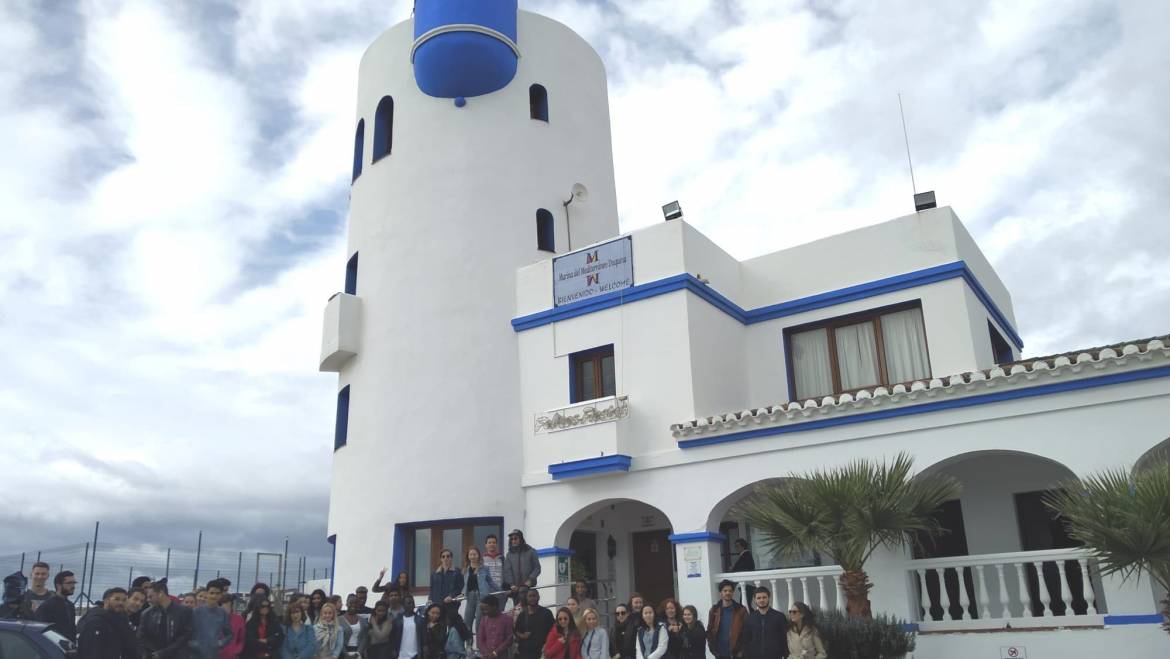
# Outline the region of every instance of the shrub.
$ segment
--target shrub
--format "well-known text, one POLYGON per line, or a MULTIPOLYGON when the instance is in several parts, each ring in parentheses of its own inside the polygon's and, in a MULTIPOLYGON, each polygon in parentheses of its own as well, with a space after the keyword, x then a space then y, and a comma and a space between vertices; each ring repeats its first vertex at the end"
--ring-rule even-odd
POLYGON ((900 659, 915 649, 915 634, 904 630, 904 621, 882 614, 871 618, 851 617, 840 611, 817 612, 816 623, 826 647, 829 659, 900 659))

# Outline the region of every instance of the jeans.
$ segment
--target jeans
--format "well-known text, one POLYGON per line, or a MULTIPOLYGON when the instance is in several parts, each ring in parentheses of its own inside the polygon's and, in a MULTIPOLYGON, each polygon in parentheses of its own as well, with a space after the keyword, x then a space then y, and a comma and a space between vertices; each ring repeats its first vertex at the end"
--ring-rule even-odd
POLYGON ((464 623, 474 636, 476 629, 476 624, 479 619, 480 615, 479 605, 480 601, 480 594, 478 590, 465 592, 466 597, 465 602, 465 608, 462 615, 464 623))

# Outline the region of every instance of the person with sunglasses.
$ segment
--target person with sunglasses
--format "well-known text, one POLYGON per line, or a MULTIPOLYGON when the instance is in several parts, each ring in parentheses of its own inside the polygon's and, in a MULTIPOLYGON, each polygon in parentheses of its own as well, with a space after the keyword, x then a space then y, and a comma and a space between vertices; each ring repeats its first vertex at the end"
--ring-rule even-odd
POLYGON ((795 602, 788 612, 790 622, 786 635, 788 654, 794 659, 828 659, 822 638, 816 626, 814 614, 808 605, 802 602, 795 602))
POLYGON ((788 651, 786 638, 788 629, 787 619, 779 612, 770 607, 770 591, 767 587, 758 586, 753 596, 754 608, 748 616, 743 628, 742 645, 745 659, 772 659, 776 657, 788 657, 788 651))
POLYGON ((624 603, 619 603, 615 608, 614 616, 615 620, 613 630, 610 635, 611 646, 610 647, 610 653, 611 659, 621 659, 628 656, 625 652, 625 647, 631 647, 628 641, 628 637, 630 633, 630 628, 628 624, 630 607, 624 603))
POLYGON ((555 625, 547 635, 543 650, 543 659, 581 659, 581 637, 574 622, 572 614, 567 607, 562 607, 556 612, 555 625))
POLYGON ((247 620, 245 630, 245 643, 244 652, 240 655, 245 659, 270 659, 274 657, 278 657, 284 638, 283 628, 266 595, 254 591, 252 602, 249 607, 252 611, 252 615, 247 620))

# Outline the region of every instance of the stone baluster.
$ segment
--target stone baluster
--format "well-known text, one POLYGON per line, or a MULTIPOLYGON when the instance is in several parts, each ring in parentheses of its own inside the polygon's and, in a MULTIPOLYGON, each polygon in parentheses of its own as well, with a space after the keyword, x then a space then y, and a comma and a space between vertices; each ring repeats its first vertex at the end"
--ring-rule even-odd
POLYGON ((1061 600, 1064 605, 1063 616, 1071 616, 1075 615, 1072 606, 1072 599, 1071 588, 1067 578, 1065 560, 1056 560, 1059 576, 1059 584, 1061 595, 1061 600))
POLYGON ((975 585, 977 592, 979 604, 978 612, 980 619, 987 619, 991 617, 989 606, 989 590, 985 573, 985 566, 979 564, 976 568, 976 576, 975 585))
POLYGON ((1034 617, 1035 615, 1032 607, 1032 603, 1026 580, 1027 563, 1017 563, 1015 565, 1018 578, 1020 597, 1023 604, 1023 609, 1021 617, 1034 617))
POLYGON ((1050 607, 1051 600, 1050 595, 1043 572, 1043 561, 1036 561, 1033 564, 1037 572, 1038 582, 1038 589, 1042 607, 1042 613, 1041 617, 1048 617, 1052 615, 1052 611, 1050 607))
POLYGON ((1009 608, 1009 599, 1006 584, 1004 570, 1004 564, 997 562, 996 567, 998 578, 999 598, 1000 610, 1000 618, 1006 619, 1013 617, 1009 608))
POLYGON ((1086 614, 1090 615, 1099 613, 1096 605, 1095 596, 1095 592, 1090 567, 1085 558, 1078 559, 1078 564, 1081 570, 1083 582, 1083 596, 1087 604, 1086 614))

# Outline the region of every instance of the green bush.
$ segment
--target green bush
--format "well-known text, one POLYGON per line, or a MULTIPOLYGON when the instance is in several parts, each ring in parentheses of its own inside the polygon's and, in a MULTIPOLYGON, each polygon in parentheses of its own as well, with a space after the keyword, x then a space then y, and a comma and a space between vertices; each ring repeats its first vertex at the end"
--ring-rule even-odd
POLYGON ((872 618, 851 617, 840 611, 817 611, 816 623, 826 647, 829 659, 900 659, 915 649, 915 633, 904 631, 904 621, 885 615, 878 615, 872 618))

